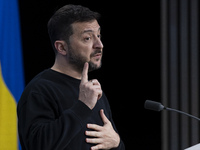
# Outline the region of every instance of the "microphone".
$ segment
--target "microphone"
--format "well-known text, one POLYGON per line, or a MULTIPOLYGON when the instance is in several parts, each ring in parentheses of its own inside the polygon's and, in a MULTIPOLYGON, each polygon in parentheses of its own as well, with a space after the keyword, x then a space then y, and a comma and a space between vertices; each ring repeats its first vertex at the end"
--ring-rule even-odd
POLYGON ((161 103, 150 100, 146 100, 144 106, 145 110, 146 109, 157 111, 162 111, 163 109, 166 110, 175 112, 188 116, 197 120, 200 121, 200 118, 197 117, 189 114, 182 111, 166 107, 161 104, 161 103))

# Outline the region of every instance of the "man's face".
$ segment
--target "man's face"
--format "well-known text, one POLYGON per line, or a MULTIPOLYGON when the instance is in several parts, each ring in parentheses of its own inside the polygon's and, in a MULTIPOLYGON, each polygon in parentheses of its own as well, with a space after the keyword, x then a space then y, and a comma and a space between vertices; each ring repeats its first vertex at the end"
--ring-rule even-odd
POLYGON ((89 22, 77 22, 72 24, 73 32, 69 39, 68 52, 68 58, 70 63, 75 67, 80 70, 82 70, 85 62, 88 62, 89 64, 89 70, 91 71, 97 69, 101 67, 101 62, 103 51, 103 45, 100 38, 101 38, 100 31, 100 27, 97 21, 95 20, 93 20, 89 22))

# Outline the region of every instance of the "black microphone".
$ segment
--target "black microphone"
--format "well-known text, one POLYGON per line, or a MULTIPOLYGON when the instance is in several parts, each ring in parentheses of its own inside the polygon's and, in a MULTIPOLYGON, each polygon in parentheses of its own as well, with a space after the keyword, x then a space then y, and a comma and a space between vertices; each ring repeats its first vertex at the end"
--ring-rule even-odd
POLYGON ((182 111, 181 111, 174 109, 163 106, 161 103, 149 100, 146 100, 144 106, 145 110, 146 109, 157 111, 160 111, 164 109, 167 110, 183 114, 190 117, 195 119, 199 121, 200 121, 200 118, 194 116, 189 114, 182 111))

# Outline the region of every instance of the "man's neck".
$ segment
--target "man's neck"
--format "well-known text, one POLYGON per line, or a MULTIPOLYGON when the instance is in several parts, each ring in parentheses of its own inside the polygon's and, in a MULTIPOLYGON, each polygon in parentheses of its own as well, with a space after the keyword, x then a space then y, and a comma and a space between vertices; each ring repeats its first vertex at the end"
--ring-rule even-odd
POLYGON ((60 61, 57 60, 59 59, 56 59, 54 65, 50 68, 53 70, 67 75, 77 79, 81 79, 82 75, 82 73, 76 70, 75 67, 68 63, 60 61))

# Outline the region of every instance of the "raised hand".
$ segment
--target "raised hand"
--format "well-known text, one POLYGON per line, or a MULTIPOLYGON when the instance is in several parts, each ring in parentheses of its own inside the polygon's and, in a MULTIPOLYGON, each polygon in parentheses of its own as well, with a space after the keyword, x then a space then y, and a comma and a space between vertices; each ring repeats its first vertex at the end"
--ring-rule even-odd
POLYGON ((79 89, 79 100, 86 104, 90 109, 93 109, 96 104, 97 100, 99 100, 100 99, 102 95, 102 91, 100 83, 99 84, 98 80, 94 79, 90 81, 88 81, 88 72, 89 64, 86 62, 83 69, 82 73, 82 77, 79 89))
POLYGON ((105 125, 101 126, 94 124, 87 124, 87 128, 94 130, 92 131, 86 131, 85 134, 92 138, 86 138, 86 142, 88 143, 97 144, 96 146, 91 147, 91 150, 95 150, 104 149, 108 150, 109 149, 118 147, 120 141, 120 137, 119 136, 115 131, 113 128, 111 123, 105 115, 103 109, 100 110, 100 115, 104 124, 105 125))

